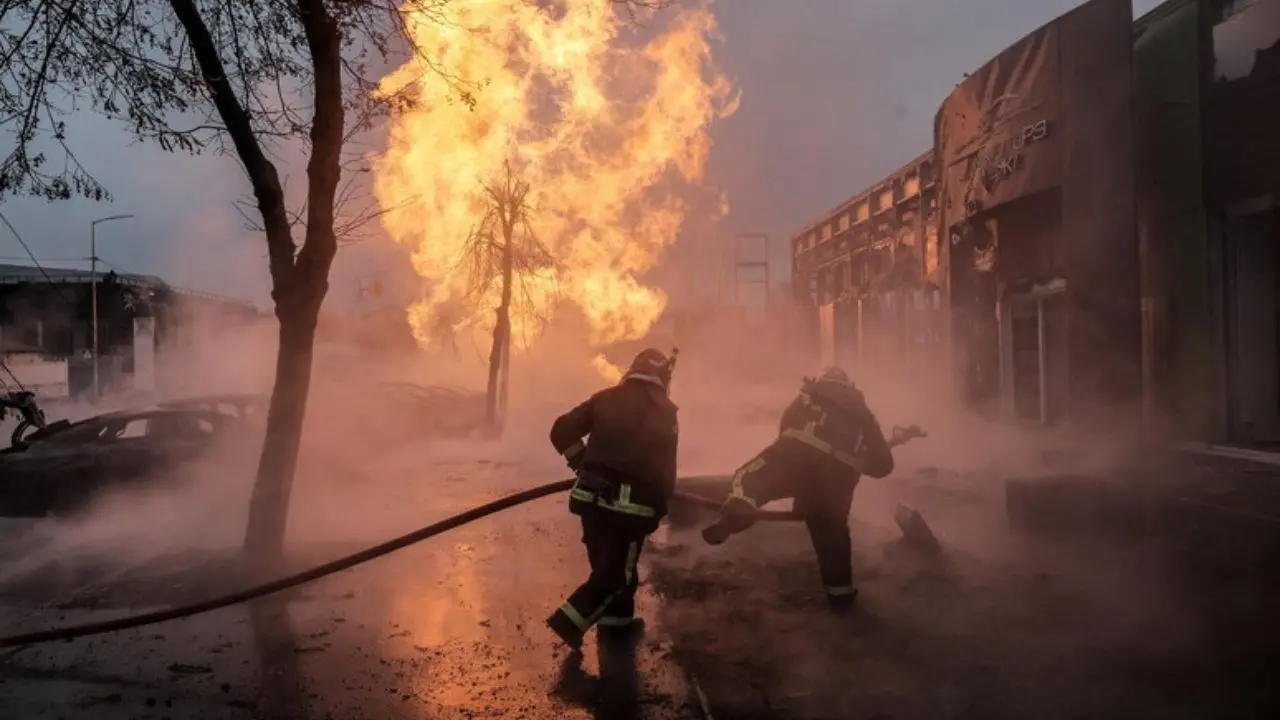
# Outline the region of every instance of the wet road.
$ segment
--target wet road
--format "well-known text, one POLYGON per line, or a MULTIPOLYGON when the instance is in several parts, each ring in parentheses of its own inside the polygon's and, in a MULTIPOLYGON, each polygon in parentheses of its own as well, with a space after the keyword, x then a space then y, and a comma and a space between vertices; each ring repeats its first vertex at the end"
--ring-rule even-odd
MULTIPOLYGON (((578 668, 551 638, 541 621, 586 572, 574 520, 557 499, 540 500, 268 602, 131 632, 21 650, 0 659, 0 718, 609 718, 703 718, 701 694, 719 720, 852 718, 1274 717, 1278 708, 1268 674, 1280 621, 1248 584, 1182 576, 1176 557, 1152 555, 1141 548, 1027 546, 1009 537, 990 473, 956 473, 905 466, 890 482, 865 482, 855 498, 855 560, 862 593, 853 616, 832 616, 825 607, 804 528, 764 524, 716 550, 662 529, 641 564, 647 579, 639 604, 650 628, 633 652, 595 653, 593 642, 578 668), (897 501, 920 506, 949 551, 941 560, 924 558, 902 544, 890 518, 897 501)), ((243 499, 218 492, 141 505, 131 516, 8 541, 0 559, 0 603, 5 633, 94 619, 202 598, 245 583, 231 553, 240 530, 209 519, 242 514, 243 499), (155 549, 177 536, 188 550, 175 556, 155 549)), ((462 454, 423 466, 385 462, 376 485, 300 486, 291 523, 294 565, 319 563, 518 489, 558 478, 564 470, 544 452, 478 463, 462 454)))
MULTIPOLYGON (((598 658, 592 642, 578 667, 545 629, 543 619, 584 576, 585 564, 573 521, 558 499, 550 498, 477 523, 363 567, 334 576, 279 599, 135 631, 25 649, 5 657, 0 670, 0 718, 467 718, 490 717, 559 718, 649 718, 694 717, 685 682, 656 616, 657 601, 647 592, 640 599, 640 613, 650 619, 650 632, 633 650, 619 649, 598 658)), ((244 582, 227 552, 207 549, 132 567, 126 572, 110 560, 70 561, 9 577, 0 587, 5 633, 98 619, 206 596, 244 582)), ((390 495, 401 507, 382 513, 387 522, 354 534, 380 540, 531 483, 528 468, 460 462, 438 467, 436 491, 429 496, 406 489, 390 495), (403 507, 417 494, 420 523, 403 507)), ((337 542, 295 544, 293 562, 299 566, 329 559, 354 549, 353 537, 337 542)), ((323 525, 332 508, 305 516, 301 524, 323 525)))

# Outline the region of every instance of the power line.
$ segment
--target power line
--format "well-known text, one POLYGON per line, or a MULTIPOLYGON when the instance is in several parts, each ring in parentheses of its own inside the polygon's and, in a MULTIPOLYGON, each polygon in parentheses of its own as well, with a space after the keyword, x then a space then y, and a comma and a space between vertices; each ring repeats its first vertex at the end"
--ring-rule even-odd
POLYGON ((26 253, 28 257, 45 278, 48 282, 52 284, 52 280, 21 235, 2 212, 0 212, 0 219, 13 235, 26 253))
MULTIPOLYGON (((85 262, 90 259, 86 257, 79 257, 75 258, 42 258, 41 260, 46 263, 55 262, 61 263, 72 262, 85 262)), ((27 256, 0 256, 0 261, 9 261, 20 260, 24 261, 32 259, 27 256)))
MULTIPOLYGON (((49 285, 55 288, 56 296, 60 297, 66 305, 67 309, 74 312, 74 303, 66 296, 62 294, 60 290, 21 235, 4 214, 0 211, 0 220, 8 229, 26 253, 27 257, 41 274, 49 285)), ((0 367, 13 381, 21 391, 27 390, 8 365, 4 358, 0 355, 0 367)))

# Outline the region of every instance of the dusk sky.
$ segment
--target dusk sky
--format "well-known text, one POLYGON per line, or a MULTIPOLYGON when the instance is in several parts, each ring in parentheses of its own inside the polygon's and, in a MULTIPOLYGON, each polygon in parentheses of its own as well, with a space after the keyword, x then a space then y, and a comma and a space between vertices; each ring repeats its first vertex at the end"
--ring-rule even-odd
MULTIPOLYGON (((1078 0, 717 0, 715 6, 726 43, 718 51, 719 65, 743 92, 739 111, 713 128, 714 149, 708 169, 710 183, 728 191, 733 210, 718 229, 722 235, 759 231, 773 236, 778 277, 785 274, 785 237, 804 224, 928 148, 935 110, 962 75, 1033 29, 1080 4, 1078 0)), ((137 217, 98 226, 99 258, 121 270, 159 275, 178 286, 265 303, 268 296, 264 243, 245 226, 232 203, 250 192, 238 166, 230 157, 168 155, 155 147, 138 144, 112 124, 89 117, 76 123, 72 139, 82 162, 116 195, 113 203, 68 202, 52 205, 36 199, 6 200, 2 210, 49 267, 86 267, 91 219, 128 212, 137 217)), ((404 273, 404 260, 373 242, 341 251, 335 264, 330 293, 346 305, 356 296, 358 280, 392 264, 394 273, 404 273)), ((24 263, 23 251, 7 229, 0 229, 0 262, 24 263)), ((1158 5, 1155 0, 1135 0, 1135 15, 1158 5)), ((301 182, 297 168, 288 172, 301 182)))

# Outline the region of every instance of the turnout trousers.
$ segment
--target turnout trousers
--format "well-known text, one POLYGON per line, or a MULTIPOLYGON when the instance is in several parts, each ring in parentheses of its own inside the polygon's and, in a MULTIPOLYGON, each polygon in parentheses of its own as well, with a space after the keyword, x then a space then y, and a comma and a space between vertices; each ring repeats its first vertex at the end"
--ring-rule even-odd
POLYGON ((755 524, 751 514, 759 507, 776 500, 794 498, 796 512, 803 518, 816 553, 819 571, 829 600, 836 602, 851 600, 856 593, 853 577, 850 532, 848 518, 858 477, 856 470, 832 455, 793 438, 783 436, 735 471, 730 496, 722 507, 720 517, 704 536, 719 534, 722 541, 729 536, 746 530, 755 524))
POLYGON ((586 549, 590 568, 590 575, 548 620, 548 625, 571 647, 578 648, 590 627, 598 625, 602 628, 629 628, 635 620, 635 594, 639 585, 638 564, 640 553, 649 533, 648 522, 641 524, 624 514, 601 507, 592 507, 582 513, 582 541, 586 549))

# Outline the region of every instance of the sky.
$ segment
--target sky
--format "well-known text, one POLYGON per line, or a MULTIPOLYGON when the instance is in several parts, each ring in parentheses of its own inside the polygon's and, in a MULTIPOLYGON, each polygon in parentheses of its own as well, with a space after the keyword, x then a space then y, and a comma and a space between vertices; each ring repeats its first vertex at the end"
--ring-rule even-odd
MULTIPOLYGON (((1032 30, 1080 4, 1080 0, 717 0, 714 5, 724 38, 715 61, 743 93, 739 111, 714 125, 707 181, 727 192, 732 209, 715 230, 720 239, 746 232, 770 236, 775 279, 787 275, 787 236, 929 148, 934 115, 941 102, 963 75, 1032 30)), ((106 216, 129 213, 135 217, 97 225, 97 254, 110 269, 160 275, 175 286, 267 304, 269 293, 264 240, 247 227, 234 205, 249 194, 248 184, 232 157, 172 155, 135 141, 109 121, 84 116, 70 127, 78 158, 114 194, 112 203, 70 201, 53 204, 24 197, 5 201, 0 208, 47 267, 88 267, 91 221, 106 216)), ((347 309, 359 309, 359 285, 407 273, 407 259, 375 238, 340 250, 330 279, 331 302, 347 309)), ((25 252, 6 228, 0 228, 0 263, 24 263, 25 252)), ((300 158, 282 157, 287 184, 302 182, 300 158)), ((1135 16, 1160 4, 1155 0, 1134 0, 1135 16)))

